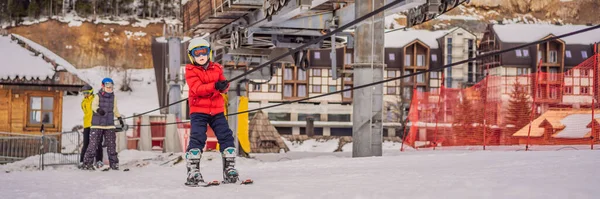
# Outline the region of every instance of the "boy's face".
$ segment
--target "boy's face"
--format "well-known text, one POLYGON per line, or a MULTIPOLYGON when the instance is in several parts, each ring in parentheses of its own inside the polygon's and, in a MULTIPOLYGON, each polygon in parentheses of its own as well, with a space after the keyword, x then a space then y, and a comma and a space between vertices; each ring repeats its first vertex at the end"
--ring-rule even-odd
POLYGON ((202 65, 206 64, 208 60, 208 56, 206 55, 201 55, 194 57, 194 58, 196 62, 197 63, 201 65, 202 65))
POLYGON ((115 86, 111 83, 107 83, 103 85, 103 88, 105 92, 112 93, 113 91, 113 86, 115 86))

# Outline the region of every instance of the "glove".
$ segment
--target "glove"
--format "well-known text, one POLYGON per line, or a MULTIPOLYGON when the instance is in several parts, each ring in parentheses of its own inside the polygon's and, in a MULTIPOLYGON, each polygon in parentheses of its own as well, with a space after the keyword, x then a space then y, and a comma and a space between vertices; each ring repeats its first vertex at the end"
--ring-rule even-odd
POLYGON ((123 126, 124 128, 124 123, 122 117, 118 117, 119 122, 122 128, 123 126))
POLYGON ((99 108, 96 110, 96 114, 97 112, 100 116, 104 116, 106 113, 103 109, 99 108))
POLYGON ((215 89, 220 91, 224 91, 227 87, 229 83, 228 84, 227 80, 221 80, 223 81, 219 81, 215 83, 215 89))

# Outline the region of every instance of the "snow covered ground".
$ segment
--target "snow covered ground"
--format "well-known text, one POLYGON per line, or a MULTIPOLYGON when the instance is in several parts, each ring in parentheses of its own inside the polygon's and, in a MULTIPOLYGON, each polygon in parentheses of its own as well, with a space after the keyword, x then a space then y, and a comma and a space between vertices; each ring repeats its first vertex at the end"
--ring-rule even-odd
MULTIPOLYGON (((0 167, 1 171, 12 170, 14 171, 0 174, 0 190, 4 198, 198 198, 404 198, 598 198, 600 181, 599 177, 600 151, 582 150, 570 150, 568 151, 535 151, 529 152, 519 151, 442 151, 410 152, 386 151, 383 157, 349 158, 350 152, 334 153, 317 153, 295 152, 284 154, 266 154, 256 155, 253 159, 239 158, 237 167, 244 178, 251 178, 256 182, 252 185, 224 185, 206 188, 190 188, 183 185, 185 178, 185 164, 181 163, 173 166, 159 164, 176 156, 172 155, 152 152, 124 151, 119 154, 124 168, 132 168, 129 172, 116 171, 102 172, 79 171, 68 165, 42 171, 31 171, 27 168, 16 172, 13 168, 24 168, 24 165, 11 164, 0 167)), ((216 153, 206 152, 203 158, 203 174, 207 180, 219 180, 221 163, 216 153)))

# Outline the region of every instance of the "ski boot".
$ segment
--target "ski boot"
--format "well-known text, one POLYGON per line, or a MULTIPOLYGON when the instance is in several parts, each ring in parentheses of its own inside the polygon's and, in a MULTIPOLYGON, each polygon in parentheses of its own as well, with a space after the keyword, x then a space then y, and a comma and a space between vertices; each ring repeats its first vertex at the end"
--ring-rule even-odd
POLYGON ((239 179, 237 170, 235 169, 235 165, 236 149, 233 147, 229 147, 225 149, 224 149, 222 153, 223 163, 223 179, 224 177, 223 183, 236 183, 239 179))
POLYGON ((94 171, 96 168, 91 164, 82 164, 80 168, 82 170, 89 170, 94 171))
POLYGON ((190 149, 187 153, 186 151, 185 157, 187 164, 187 172, 188 176, 185 185, 190 186, 199 186, 199 183, 204 183, 203 177, 202 176, 200 172, 200 163, 202 155, 200 149, 194 148, 195 149, 190 149))

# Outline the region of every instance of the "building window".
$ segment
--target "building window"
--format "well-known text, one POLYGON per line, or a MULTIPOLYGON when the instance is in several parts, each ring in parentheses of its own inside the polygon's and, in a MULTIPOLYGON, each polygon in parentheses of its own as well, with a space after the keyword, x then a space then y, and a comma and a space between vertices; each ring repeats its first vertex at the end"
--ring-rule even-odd
POLYGON ((391 87, 387 87, 387 94, 394 95, 392 94, 396 94, 396 87, 390 86, 391 87))
POLYGON ((564 93, 567 94, 572 94, 573 92, 572 93, 573 89, 572 91, 573 87, 571 86, 565 86, 564 89, 564 93))
POLYGON ((430 89, 430 93, 435 94, 440 94, 440 92, 439 88, 435 87, 431 87, 430 89))
POLYGON ((329 93, 336 92, 337 90, 336 86, 334 85, 330 85, 329 88, 329 93))
POLYGON ((314 52, 314 58, 316 59, 320 59, 320 52, 314 52))
POLYGON ((261 90, 261 84, 253 84, 253 91, 260 92, 261 90))
POLYGON ((349 114, 328 114, 328 121, 345 122, 350 122, 351 120, 351 115, 349 114))
POLYGON ((550 53, 548 57, 548 62, 551 63, 557 63, 558 61, 557 51, 550 51, 550 53))
POLYGON ((302 84, 299 84, 297 88, 297 91, 296 96, 299 97, 306 97, 307 90, 306 89, 306 85, 302 84))
POLYGON ((572 51, 569 50, 565 51, 565 53, 567 58, 571 58, 572 57, 571 52, 572 51))
POLYGON ((307 80, 306 75, 306 71, 304 70, 299 69, 301 70, 297 70, 298 77, 297 78, 298 80, 303 81, 307 80))
POLYGON ((292 80, 293 78, 293 68, 285 68, 284 71, 284 80, 292 80))
POLYGON ((425 83, 425 74, 423 73, 416 75, 416 79, 417 83, 425 83))
POLYGON ((572 76, 572 70, 568 70, 565 72, 565 76, 569 76, 568 77, 572 76))
POLYGON ((529 51, 527 49, 523 49, 522 51, 523 55, 523 57, 529 57, 529 51))
POLYGON ((286 97, 292 97, 293 85, 294 84, 286 84, 284 85, 284 89, 283 96, 286 97))
POLYGON ((320 114, 316 113, 314 114, 298 113, 298 121, 306 121, 307 116, 308 117, 312 117, 314 120, 315 121, 320 121, 321 117, 320 119, 320 114))
POLYGON ((437 55, 436 54, 432 54, 431 56, 431 60, 434 62, 437 62, 437 55))
POLYGON ((271 112, 267 114, 269 115, 268 116, 269 120, 274 121, 290 121, 291 119, 291 114, 289 113, 275 113, 271 112))
POLYGON ((440 72, 435 71, 437 72, 430 72, 430 78, 438 78, 438 73, 440 72))
POLYGON ((524 75, 528 74, 528 69, 526 68, 517 68, 517 75, 524 75))
POLYGON ((29 97, 29 114, 28 125, 39 125, 43 124, 53 127, 54 105, 54 97, 29 97))
POLYGON ((518 49, 514 51, 516 51, 516 56, 518 57, 522 57, 523 56, 521 51, 522 50, 518 49))
MULTIPOLYGON (((343 98, 350 98, 352 97, 351 93, 352 95, 352 91, 344 91, 342 95, 343 98)), ((344 90, 349 89, 353 88, 351 87, 353 86, 345 85, 344 88, 344 90)))
POLYGON ((583 58, 588 58, 587 52, 585 51, 581 51, 582 57, 583 58))
POLYGON ((321 93, 321 87, 323 86, 319 85, 312 85, 312 92, 315 93, 321 93))
POLYGON ((557 87, 551 87, 550 90, 550 98, 553 99, 557 99, 558 97, 558 91, 557 87))
POLYGON ((268 90, 270 91, 268 92, 277 92, 277 85, 275 84, 269 84, 268 90))
POLYGON ((543 56, 542 51, 538 51, 537 60, 540 61, 538 60, 543 60, 543 56))
POLYGON ((588 77, 589 75, 589 70, 587 69, 580 69, 580 74, 581 72, 580 76, 583 77, 588 77))
POLYGON ((391 61, 395 61, 395 54, 393 53, 389 53, 388 56, 389 56, 389 60, 391 61))
POLYGON ((390 78, 396 77, 396 71, 392 70, 388 70, 387 73, 387 77, 390 78))
MULTIPOLYGON (((412 77, 413 76, 408 76, 410 77, 406 77, 402 78, 404 82, 409 83, 413 81, 411 81, 412 77)), ((409 70, 407 70, 403 76, 404 76, 412 74, 413 73, 409 70)))
POLYGON ((588 94, 589 92, 589 88, 587 87, 580 87, 580 94, 588 94))
POLYGON ((410 99, 412 95, 412 88, 410 87, 404 87, 403 90, 403 98, 408 99, 410 99))
POLYGON ((308 94, 308 76, 307 71, 301 69, 295 66, 284 66, 284 70, 285 72, 283 82, 284 86, 283 91, 283 97, 306 97, 308 94))
POLYGON ((345 63, 347 64, 351 64, 352 62, 352 53, 346 53, 345 56, 345 63))
POLYGON ((322 69, 312 69, 312 76, 315 77, 320 77, 321 75, 322 69))
POLYGON ((549 71, 549 80, 552 81, 558 81, 558 69, 556 68, 550 68, 549 71))
POLYGON ((411 63, 411 59, 412 55, 410 54, 406 54, 405 57, 405 61, 404 59, 405 66, 412 66, 411 63))
POLYGON ((425 66, 425 55, 421 54, 417 55, 417 66, 425 66))

